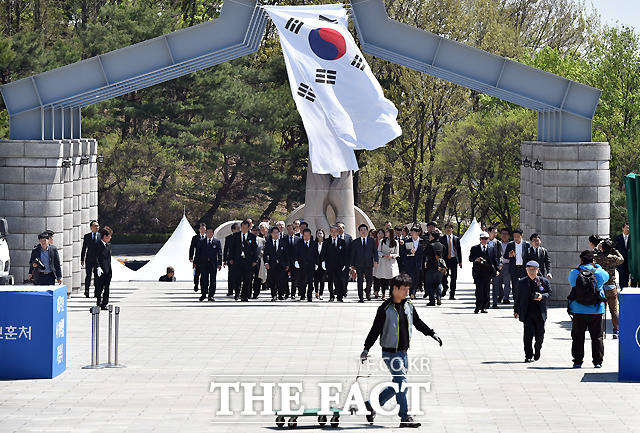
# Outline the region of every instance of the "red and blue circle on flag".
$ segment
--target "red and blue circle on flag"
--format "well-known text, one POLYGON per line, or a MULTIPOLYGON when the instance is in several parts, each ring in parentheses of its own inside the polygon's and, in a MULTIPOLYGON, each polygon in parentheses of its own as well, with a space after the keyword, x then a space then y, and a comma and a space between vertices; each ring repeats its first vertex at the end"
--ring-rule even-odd
POLYGON ((325 60, 337 60, 343 56, 346 52, 346 42, 342 34, 336 30, 329 28, 319 28, 312 30, 309 34, 309 43, 312 50, 317 56, 325 60))

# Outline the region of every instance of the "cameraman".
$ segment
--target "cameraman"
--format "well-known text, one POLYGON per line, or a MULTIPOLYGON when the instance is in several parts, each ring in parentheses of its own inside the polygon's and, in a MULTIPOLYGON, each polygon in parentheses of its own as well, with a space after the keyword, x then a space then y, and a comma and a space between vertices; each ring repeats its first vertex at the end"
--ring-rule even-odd
POLYGON ((54 285, 57 279, 58 284, 62 284, 62 273, 58 251, 55 245, 49 243, 50 234, 46 232, 38 234, 39 244, 34 247, 31 254, 30 261, 30 268, 29 279, 33 280, 35 285, 54 285), (37 273, 37 278, 34 278, 34 273, 37 273))
POLYGON ((568 298, 569 302, 568 311, 572 318, 572 346, 573 368, 581 368, 584 356, 584 350, 585 330, 589 331, 591 339, 593 364, 595 368, 601 368, 604 354, 603 333, 603 322, 602 317, 604 313, 606 300, 603 286, 609 279, 609 275, 600 265, 594 264, 594 255, 593 250, 585 250, 580 255, 581 265, 571 271, 568 278, 572 289, 568 298))
MULTIPOLYGON (((435 339, 442 347, 442 341, 439 336, 420 319, 417 311, 411 301, 407 299, 412 283, 411 277, 406 274, 400 274, 391 280, 390 296, 378 308, 373 324, 364 344, 364 349, 360 356, 362 362, 366 361, 369 350, 379 336, 382 348, 382 357, 393 377, 392 381, 398 385, 398 393, 391 387, 386 388, 379 396, 379 403, 381 407, 395 394, 397 402, 400 408, 399 415, 401 419, 400 427, 418 428, 421 424, 408 415, 408 408, 406 396, 406 389, 402 391, 402 385, 406 380, 406 376, 408 365, 407 351, 409 347, 413 326, 425 335, 435 339)), ((373 423, 375 412, 368 400, 364 403, 371 415, 367 415, 368 422, 373 423)))

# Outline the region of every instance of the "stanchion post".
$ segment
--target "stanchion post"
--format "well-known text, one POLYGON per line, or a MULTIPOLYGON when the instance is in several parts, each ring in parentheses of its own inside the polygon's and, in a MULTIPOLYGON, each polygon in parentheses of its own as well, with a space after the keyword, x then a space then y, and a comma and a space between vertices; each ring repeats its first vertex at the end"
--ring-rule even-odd
POLYGON ((108 365, 112 364, 112 340, 113 312, 113 305, 108 305, 109 317, 108 339, 108 365))
POLYGON ((114 341, 114 363, 106 365, 106 367, 111 368, 123 368, 127 366, 119 364, 119 325, 120 307, 115 305, 115 318, 114 341))
POLYGON ((99 307, 94 306, 89 309, 91 316, 92 320, 91 339, 91 364, 83 367, 83 369, 98 369, 104 367, 98 364, 98 355, 99 333, 99 307))

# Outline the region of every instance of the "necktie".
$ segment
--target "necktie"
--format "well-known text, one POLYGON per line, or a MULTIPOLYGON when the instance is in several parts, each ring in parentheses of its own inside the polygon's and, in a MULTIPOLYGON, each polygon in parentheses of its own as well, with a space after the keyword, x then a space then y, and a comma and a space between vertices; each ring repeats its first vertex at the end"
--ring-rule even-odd
POLYGON ((365 245, 365 238, 362 238, 362 244, 364 248, 365 245))
POLYGON ((482 246, 482 252, 485 253, 486 251, 486 246, 482 246))
POLYGON ((242 238, 243 244, 246 240, 246 236, 244 233, 242 238))
POLYGON ((306 243, 306 246, 308 249, 309 245, 308 241, 304 242, 306 243))
POLYGON ((451 259, 452 257, 452 238, 453 237, 449 236, 449 245, 448 258, 451 259))
POLYGON ((275 243, 275 248, 277 251, 278 247, 278 240, 276 240, 275 243))

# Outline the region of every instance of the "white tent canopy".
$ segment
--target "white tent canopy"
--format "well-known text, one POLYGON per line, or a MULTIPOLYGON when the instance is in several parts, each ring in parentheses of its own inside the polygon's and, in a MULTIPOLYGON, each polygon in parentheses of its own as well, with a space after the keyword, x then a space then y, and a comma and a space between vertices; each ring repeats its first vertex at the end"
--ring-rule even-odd
POLYGON ((112 281, 158 281, 159 278, 166 273, 166 268, 171 265, 175 270, 175 276, 177 281, 193 281, 193 267, 188 257, 188 252, 191 240, 195 233, 188 220, 184 214, 182 219, 171 236, 154 257, 146 264, 141 268, 136 271, 131 270, 116 260, 112 259, 113 274, 112 281))
POLYGON ((480 225, 475 218, 474 218, 471 224, 460 240, 462 253, 462 269, 459 269, 457 281, 463 283, 473 283, 472 270, 472 264, 468 260, 471 247, 480 243, 479 237, 482 231, 480 225))

